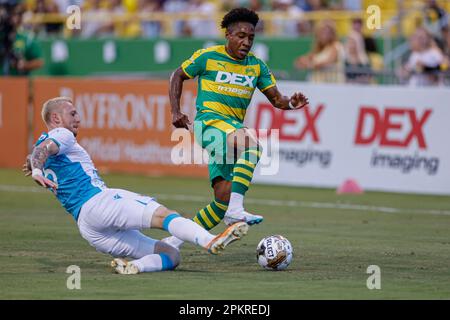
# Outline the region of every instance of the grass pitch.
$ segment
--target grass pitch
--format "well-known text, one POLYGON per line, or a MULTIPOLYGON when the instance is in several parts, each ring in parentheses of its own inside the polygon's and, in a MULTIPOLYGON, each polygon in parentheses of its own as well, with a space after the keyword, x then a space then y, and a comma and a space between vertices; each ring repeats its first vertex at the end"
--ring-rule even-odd
MULTIPOLYGON (((175 271, 125 276, 112 274, 108 266, 111 258, 94 250, 79 234, 76 224, 50 193, 40 189, 28 178, 23 177, 20 171, 0 170, 0 299, 192 299, 197 300, 220 299, 284 299, 450 299, 450 197, 372 193, 356 196, 337 196, 334 190, 254 185, 247 194, 246 206, 249 211, 264 215, 265 220, 262 224, 251 227, 248 236, 233 244, 220 256, 212 256, 200 248, 186 243, 181 250, 182 262, 175 271), (260 239, 269 234, 280 234, 286 236, 294 246, 294 259, 287 271, 277 272, 265 271, 256 264, 255 249, 260 239), (369 290, 365 284, 369 276, 366 272, 369 265, 378 265, 381 270, 381 290, 369 290), (68 290, 65 283, 70 275, 66 271, 71 264, 81 267, 81 290, 68 290)), ((103 175, 107 185, 156 196, 161 203, 190 217, 213 198, 207 179, 156 178, 124 175, 103 175)), ((168 234, 157 229, 144 232, 156 238, 164 237, 168 234)), ((222 223, 212 231, 217 234, 225 228, 222 223)))

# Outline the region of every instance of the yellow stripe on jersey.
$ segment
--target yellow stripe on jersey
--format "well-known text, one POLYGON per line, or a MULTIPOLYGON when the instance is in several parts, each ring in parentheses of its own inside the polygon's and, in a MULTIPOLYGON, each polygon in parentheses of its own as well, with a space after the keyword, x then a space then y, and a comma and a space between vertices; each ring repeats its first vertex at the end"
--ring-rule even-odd
POLYGON ((231 56, 226 52, 225 45, 215 46, 215 51, 217 51, 217 52, 222 54, 228 57, 233 60, 238 61, 239 61, 238 59, 234 58, 231 56))
POLYGON ((211 80, 201 79, 201 88, 202 90, 230 96, 242 98, 251 99, 252 96, 255 89, 254 88, 239 86, 241 85, 235 85, 223 83, 217 83, 211 80))
POLYGON ((269 85, 264 88, 260 89, 261 92, 263 92, 275 86, 276 84, 276 80, 271 72, 270 77, 272 84, 269 85))
POLYGON ((270 85, 269 85, 266 87, 260 90, 262 92, 263 92, 275 86, 277 84, 274 83, 270 85))
POLYGON ((214 120, 216 119, 204 121, 205 126, 211 126, 216 128, 228 134, 228 133, 232 132, 236 130, 236 128, 222 120, 214 120))
POLYGON ((191 79, 193 78, 193 76, 189 74, 186 70, 186 68, 192 63, 188 60, 186 60, 186 61, 182 63, 181 67, 184 73, 191 79))
POLYGON ((217 51, 217 48, 220 46, 214 46, 209 48, 197 50, 190 58, 182 63, 181 67, 184 72, 189 78, 193 78, 193 76, 186 71, 186 68, 190 66, 195 60, 203 54, 209 52, 213 51, 217 51))
POLYGON ((203 107, 204 106, 221 114, 228 116, 232 116, 242 121, 243 121, 246 113, 246 109, 231 107, 227 105, 217 102, 208 101, 203 103, 203 107))
POLYGON ((260 77, 260 64, 252 65, 240 65, 231 63, 231 62, 208 59, 206 65, 206 71, 219 71, 236 73, 241 75, 245 75, 255 77, 260 77))

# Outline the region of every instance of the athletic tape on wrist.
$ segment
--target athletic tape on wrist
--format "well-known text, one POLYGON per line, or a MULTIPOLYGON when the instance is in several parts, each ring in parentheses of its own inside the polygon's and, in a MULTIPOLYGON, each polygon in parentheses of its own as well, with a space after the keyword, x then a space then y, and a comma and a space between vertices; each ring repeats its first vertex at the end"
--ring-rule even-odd
POLYGON ((288 103, 290 109, 296 109, 296 107, 292 105, 291 101, 289 101, 289 105, 288 103))
POLYGON ((34 168, 32 171, 32 175, 33 177, 36 176, 43 176, 43 174, 42 170, 38 168, 34 168))

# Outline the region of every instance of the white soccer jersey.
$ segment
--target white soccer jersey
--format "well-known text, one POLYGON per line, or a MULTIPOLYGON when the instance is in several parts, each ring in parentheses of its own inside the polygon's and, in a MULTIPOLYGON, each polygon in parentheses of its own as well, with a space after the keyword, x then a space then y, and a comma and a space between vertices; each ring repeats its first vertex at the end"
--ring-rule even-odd
POLYGON ((47 133, 43 133, 36 143, 36 146, 48 139, 52 139, 59 147, 59 152, 55 155, 49 157, 44 166, 44 175, 49 179, 57 183, 58 187, 56 194, 57 199, 61 202, 62 206, 77 220, 82 205, 95 195, 105 189, 106 185, 100 177, 88 153, 77 142, 75 137, 72 132, 65 128, 56 128, 47 133))

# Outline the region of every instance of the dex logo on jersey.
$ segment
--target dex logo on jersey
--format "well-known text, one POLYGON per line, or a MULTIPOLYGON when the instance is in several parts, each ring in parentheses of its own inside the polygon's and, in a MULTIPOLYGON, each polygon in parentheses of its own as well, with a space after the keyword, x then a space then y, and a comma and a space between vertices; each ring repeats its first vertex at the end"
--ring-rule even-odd
POLYGON ((249 87, 254 88, 253 80, 255 79, 255 76, 248 76, 230 72, 218 71, 215 81, 215 82, 222 83, 229 83, 229 84, 245 86, 249 87))

